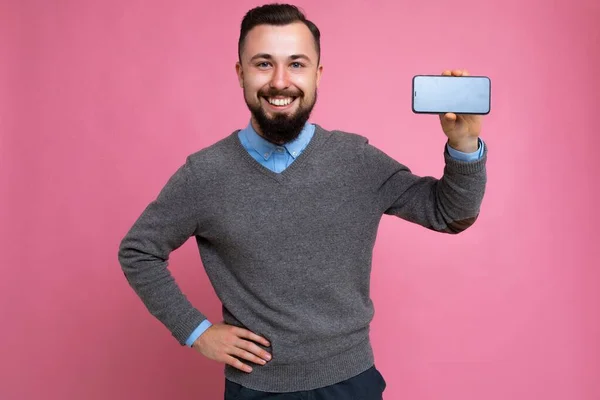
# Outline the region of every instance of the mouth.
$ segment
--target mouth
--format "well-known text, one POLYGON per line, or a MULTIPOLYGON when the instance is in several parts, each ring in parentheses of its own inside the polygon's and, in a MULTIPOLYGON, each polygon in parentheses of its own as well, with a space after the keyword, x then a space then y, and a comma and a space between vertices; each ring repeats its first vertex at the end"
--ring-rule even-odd
POLYGON ((277 110, 284 110, 290 108, 297 99, 299 97, 295 97, 273 96, 274 97, 266 96, 262 96, 262 99, 268 104, 270 108, 277 110))

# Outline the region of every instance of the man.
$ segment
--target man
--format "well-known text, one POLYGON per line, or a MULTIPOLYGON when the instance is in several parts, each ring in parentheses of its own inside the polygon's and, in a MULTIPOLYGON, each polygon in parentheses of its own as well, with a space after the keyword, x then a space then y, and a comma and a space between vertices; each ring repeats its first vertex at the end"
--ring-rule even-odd
MULTIPOLYGON (((249 10, 242 23, 236 72, 252 117, 247 127, 190 156, 134 224, 120 245, 119 258, 125 275, 150 312, 162 322, 182 345, 187 344, 208 358, 225 364, 225 399, 380 399, 387 384, 375 366, 368 333, 374 310, 369 294, 372 251, 380 218, 386 213, 439 232, 460 233, 477 219, 486 183, 486 150, 480 138, 481 116, 441 115, 441 127, 447 138, 444 150, 446 165, 442 179, 415 176, 404 166, 369 144, 365 137, 351 133, 331 131, 307 122, 317 98, 317 89, 322 73, 319 29, 292 5, 268 5, 249 10), (213 324, 185 298, 167 269, 169 254, 194 235, 205 270, 223 306, 223 322, 213 324)), ((443 74, 466 75, 465 71, 447 71, 443 74)))

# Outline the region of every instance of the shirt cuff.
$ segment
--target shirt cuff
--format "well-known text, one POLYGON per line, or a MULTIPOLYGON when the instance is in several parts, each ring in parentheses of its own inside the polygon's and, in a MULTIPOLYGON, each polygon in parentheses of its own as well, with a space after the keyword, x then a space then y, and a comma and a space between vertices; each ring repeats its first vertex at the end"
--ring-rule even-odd
POLYGON ((188 338, 186 341, 186 345, 190 348, 197 339, 201 335, 212 325, 208 320, 204 320, 192 333, 188 338))
POLYGON ((450 156, 458 160, 467 162, 480 160, 484 153, 484 148, 485 144, 479 137, 478 139, 479 147, 477 151, 470 153, 465 153, 457 150, 453 148, 447 143, 447 149, 450 156))

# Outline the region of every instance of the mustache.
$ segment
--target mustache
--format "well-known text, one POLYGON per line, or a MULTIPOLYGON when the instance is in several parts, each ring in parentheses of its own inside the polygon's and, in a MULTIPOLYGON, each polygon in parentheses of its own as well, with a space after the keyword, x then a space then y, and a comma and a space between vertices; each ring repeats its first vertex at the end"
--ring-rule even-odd
POLYGON ((272 97, 276 96, 289 97, 299 97, 303 95, 303 92, 299 91, 287 90, 279 90, 271 88, 271 89, 259 91, 258 94, 263 97, 272 97))

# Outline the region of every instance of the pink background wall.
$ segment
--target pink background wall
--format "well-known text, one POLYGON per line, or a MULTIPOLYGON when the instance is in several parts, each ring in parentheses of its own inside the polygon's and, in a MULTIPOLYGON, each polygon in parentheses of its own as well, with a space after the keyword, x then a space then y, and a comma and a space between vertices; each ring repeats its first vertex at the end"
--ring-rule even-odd
MULTIPOLYGON (((366 135, 376 145, 423 176, 442 174, 444 137, 436 117, 413 115, 410 106, 410 85, 413 74, 438 73, 447 68, 467 68, 473 74, 489 75, 493 82, 493 103, 482 136, 489 146, 489 187, 477 225, 459 236, 439 235, 388 216, 383 219, 375 253, 372 291, 376 309, 372 330, 377 365, 388 382, 385 399, 588 400, 600 398, 600 267, 598 205, 600 70, 600 4, 597 0, 515 1, 313 1, 299 3, 321 28, 324 71, 320 96, 312 121, 366 135)), ((256 1, 2 1, 0 8, 0 261, 0 399, 219 399, 223 390, 222 366, 180 345, 147 312, 127 284, 117 263, 117 247, 123 235, 189 153, 211 144, 247 123, 249 116, 235 76, 236 46, 241 17, 256 1)), ((220 306, 201 266, 193 239, 172 255, 172 271, 191 300, 215 322, 220 320, 220 306)))

